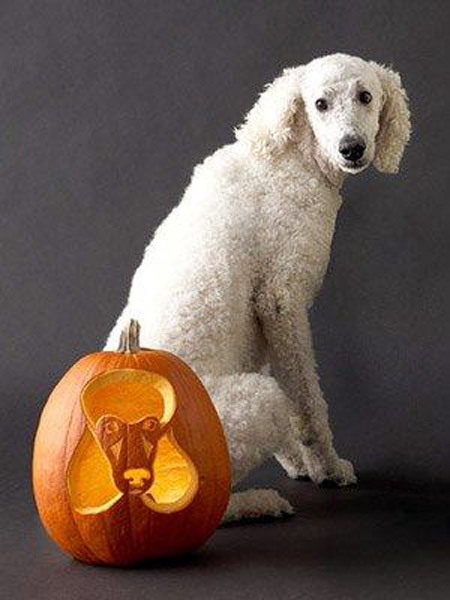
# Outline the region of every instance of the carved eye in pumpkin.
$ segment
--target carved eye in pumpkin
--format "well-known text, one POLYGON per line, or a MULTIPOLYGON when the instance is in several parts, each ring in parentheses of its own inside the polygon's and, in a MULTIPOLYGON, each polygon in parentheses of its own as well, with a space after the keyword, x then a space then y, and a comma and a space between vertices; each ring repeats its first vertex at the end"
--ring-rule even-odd
POLYGON ((104 430, 106 434, 111 435, 117 433, 119 430, 119 425, 116 421, 112 420, 109 421, 104 424, 104 430))
POLYGON ((144 420, 142 424, 142 429, 146 432, 150 432, 155 431, 159 424, 159 420, 153 417, 149 417, 144 420))
POLYGON ((126 424, 116 416, 106 415, 99 419, 95 428, 95 434, 102 447, 106 449, 110 447, 118 441, 123 438, 126 432, 126 424))

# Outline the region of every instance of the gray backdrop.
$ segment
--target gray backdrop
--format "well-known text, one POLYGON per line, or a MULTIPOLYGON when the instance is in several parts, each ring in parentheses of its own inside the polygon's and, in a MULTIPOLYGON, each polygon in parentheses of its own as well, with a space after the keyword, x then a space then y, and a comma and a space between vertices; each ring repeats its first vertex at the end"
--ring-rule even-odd
MULTIPOLYGON (((215 149, 233 139, 233 127, 240 122, 264 84, 274 78, 284 66, 302 63, 327 52, 344 51, 394 65, 401 73, 411 98, 414 133, 399 176, 382 176, 373 171, 348 180, 326 282, 311 316, 322 384, 328 400, 339 453, 354 460, 362 482, 371 478, 414 486, 441 486, 450 481, 450 370, 449 117, 449 3, 444 1, 260 1, 165 1, 3 0, 0 6, 0 331, 2 346, 0 385, 0 467, 10 484, 0 491, 6 504, 9 495, 28 488, 30 448, 37 419, 47 395, 66 369, 81 355, 100 348, 126 298, 130 279, 154 228, 180 199, 194 165, 215 149)), ((28 495, 24 495, 27 510, 32 510, 28 495)))
POLYGON ((448 598, 448 512, 442 496, 450 481, 450 304, 449 109, 449 50, 450 5, 447 1, 390 0, 352 1, 171 0, 2 0, 0 7, 0 330, 2 349, 0 368, 0 545, 0 596, 22 599, 99 598, 140 597, 195 598, 323 598, 448 598), (232 130, 255 101, 258 92, 285 67, 340 50, 394 65, 402 74, 411 98, 414 134, 399 177, 384 176, 372 171, 348 180, 325 285, 311 315, 322 384, 328 399, 339 453, 354 461, 361 479, 357 491, 315 490, 311 485, 287 481, 273 464, 256 472, 253 483, 276 483, 301 511, 291 523, 220 530, 198 559, 134 573, 134 585, 126 574, 111 574, 68 563, 45 538, 35 515, 28 484, 32 437, 47 394, 76 358, 101 347, 126 298, 131 276, 154 229, 181 197, 194 165, 233 137, 232 130), (428 570, 434 586, 417 584, 416 575, 428 570))

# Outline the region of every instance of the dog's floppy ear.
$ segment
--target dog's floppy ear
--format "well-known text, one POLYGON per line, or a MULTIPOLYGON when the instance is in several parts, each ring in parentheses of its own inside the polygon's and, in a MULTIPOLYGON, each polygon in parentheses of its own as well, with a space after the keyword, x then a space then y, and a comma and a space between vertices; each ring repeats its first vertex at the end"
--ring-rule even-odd
POLYGON ((301 135, 302 123, 306 121, 301 94, 301 84, 304 67, 296 67, 283 70, 281 75, 265 88, 257 102, 246 116, 244 123, 234 131, 237 139, 247 145, 252 153, 266 158, 278 154, 292 141, 299 139, 301 135))
POLYGON ((407 94, 403 87, 399 74, 388 68, 374 62, 370 62, 380 79, 384 95, 384 103, 380 117, 380 128, 376 140, 376 151, 373 165, 381 172, 394 173, 398 171, 405 147, 410 137, 411 131, 410 114, 407 94))

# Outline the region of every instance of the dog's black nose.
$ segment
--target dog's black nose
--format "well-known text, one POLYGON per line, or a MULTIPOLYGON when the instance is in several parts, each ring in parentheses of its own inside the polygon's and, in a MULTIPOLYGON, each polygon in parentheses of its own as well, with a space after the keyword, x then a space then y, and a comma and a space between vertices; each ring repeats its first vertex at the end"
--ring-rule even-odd
POLYGON ((357 161, 363 156, 366 146, 362 138, 358 136, 345 136, 341 141, 339 145, 339 151, 342 156, 347 160, 352 161, 357 161))

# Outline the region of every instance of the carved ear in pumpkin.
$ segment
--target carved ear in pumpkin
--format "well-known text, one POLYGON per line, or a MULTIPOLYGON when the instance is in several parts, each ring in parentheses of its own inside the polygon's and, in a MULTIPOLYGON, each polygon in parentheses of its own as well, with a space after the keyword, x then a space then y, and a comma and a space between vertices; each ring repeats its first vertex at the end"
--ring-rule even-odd
POLYGON ((81 402, 84 413, 91 427, 95 427, 98 419, 106 414, 116 416, 129 423, 136 422, 147 416, 156 416, 162 425, 167 424, 173 416, 176 406, 175 393, 172 385, 167 379, 159 374, 138 369, 128 369, 115 369, 99 375, 91 380, 84 388, 81 394, 81 402))
POLYGON ((69 495, 73 508, 81 514, 96 514, 107 510, 121 498, 123 494, 115 485, 110 463, 98 445, 90 429, 87 426, 73 454, 69 465, 67 478, 69 495))
POLYGON ((140 497, 146 506, 157 512, 166 513, 176 512, 186 507, 193 499, 198 489, 198 475, 195 467, 188 455, 178 445, 172 431, 170 431, 159 440, 156 454, 153 464, 154 481, 149 491, 140 497))

